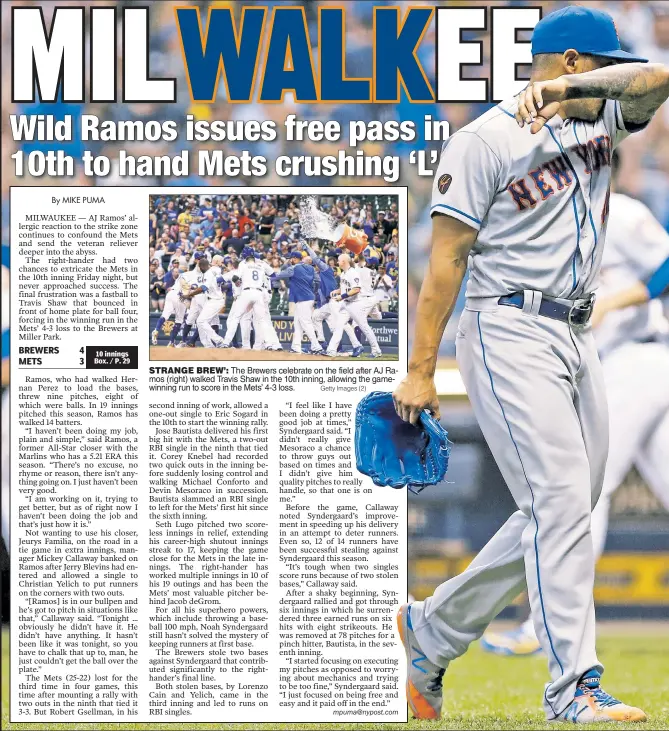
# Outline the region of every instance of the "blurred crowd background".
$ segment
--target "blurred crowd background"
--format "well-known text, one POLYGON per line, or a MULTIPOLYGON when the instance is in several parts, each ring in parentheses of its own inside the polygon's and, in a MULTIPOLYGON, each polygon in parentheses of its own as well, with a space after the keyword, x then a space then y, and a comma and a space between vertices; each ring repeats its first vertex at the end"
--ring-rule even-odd
MULTIPOLYGON (((142 2, 150 8, 150 68, 153 76, 177 77, 179 94, 177 104, 51 104, 11 105, 10 18, 12 4, 42 6, 48 28, 56 1, 2 3, 2 92, 3 111, 2 201, 3 243, 8 243, 9 186, 14 185, 200 185, 212 188, 226 186, 312 185, 322 192, 332 185, 384 185, 383 180, 372 177, 361 179, 299 177, 281 178, 271 174, 261 178, 196 178, 165 180, 157 178, 121 179, 115 171, 104 179, 85 178, 81 173, 73 180, 16 179, 10 157, 17 147, 9 133, 9 113, 49 113, 59 117, 89 113, 111 120, 174 120, 182 124, 187 112, 208 120, 273 120, 280 126, 289 113, 305 119, 337 120, 344 126, 351 120, 414 120, 419 131, 425 114, 448 122, 454 132, 488 109, 486 104, 411 104, 403 92, 398 104, 296 104, 289 93, 283 103, 230 105, 223 97, 225 87, 221 84, 218 97, 212 105, 193 105, 189 96, 174 15, 175 2, 142 2)), ((449 474, 450 485, 426 495, 411 508, 412 560, 423 562, 412 566, 415 594, 425 593, 448 572, 459 570, 461 562, 486 539, 513 507, 466 404, 448 404, 442 410, 461 457, 449 474), (446 572, 443 560, 455 562, 446 572)), ((645 202, 665 227, 669 226, 669 104, 665 104, 645 130, 623 142, 620 189, 645 202)), ((440 146, 439 142, 427 142, 420 137, 415 143, 366 143, 361 147, 369 154, 396 154, 403 157, 400 184, 409 188, 407 256, 409 333, 413 332, 412 316, 430 245, 429 204, 432 178, 419 176, 407 161, 410 151, 440 146)), ((589 3, 613 14, 623 46, 652 60, 669 64, 669 2, 623 1, 589 3)), ((622 550, 669 551, 666 520, 634 474, 629 491, 618 491, 622 509, 617 523, 614 502, 611 547, 622 550)), ((371 0, 364 2, 347 2, 346 63, 349 77, 370 77, 372 70, 372 23, 373 7, 386 4, 408 8, 409 0, 371 0)), ((610 596, 629 596, 629 581, 639 581, 648 591, 647 601, 654 607, 669 607, 666 573, 636 560, 618 565, 609 578, 610 596)), ((191 145, 192 159, 200 148, 219 149, 232 155, 246 149, 272 160, 280 154, 326 155, 338 152, 341 143, 286 142, 280 139, 274 142, 191 145)), ((173 143, 86 143, 91 152, 116 158, 120 147, 132 154, 175 154, 189 145, 180 139, 173 143)), ((329 2, 293 0, 284 3, 265 0, 256 4, 271 7, 282 4, 305 6, 313 46, 317 39, 317 8, 329 2)), ((489 74, 490 34, 467 31, 464 40, 482 40, 484 64, 465 68, 465 77, 489 74)), ((434 23, 421 42, 418 55, 434 87, 434 23)), ((234 7, 238 17, 245 2, 191 0, 206 19, 209 6, 234 7)), ((441 348, 443 356, 452 356, 456 317, 452 320, 441 348)), ((568 3, 532 0, 529 5, 542 7, 544 15, 568 3)), ((80 156, 85 146, 76 141, 62 146, 72 155, 80 156)), ((472 5, 466 2, 423 0, 420 5, 472 5)), ((523 6, 525 1, 485 2, 489 6, 523 6)), ((282 217, 278 200, 274 205, 274 234, 282 217)), ((156 210, 155 234, 158 238, 163 213, 156 210)), ((20 146, 28 152, 39 144, 25 143, 20 146)), ((92 6, 92 0, 80 0, 78 6, 92 6)), ((669 553, 652 555, 654 559, 665 560, 669 553)), ((118 8, 133 3, 117 2, 118 8)))
MULTIPOLYGON (((289 261, 291 252, 299 250, 301 242, 306 241, 318 256, 333 269, 337 278, 340 274, 337 257, 345 250, 326 240, 304 237, 298 212, 305 196, 257 194, 250 189, 248 193, 231 195, 210 193, 150 196, 149 244, 150 306, 153 312, 162 312, 166 293, 177 279, 179 272, 192 270, 200 256, 222 255, 225 265, 235 266, 244 248, 250 247, 278 273, 289 261)), ((372 284, 382 312, 398 312, 399 249, 398 244, 399 211, 396 195, 326 195, 310 195, 316 208, 328 216, 333 225, 345 223, 366 233, 368 244, 363 253, 367 267, 373 271, 372 284)), ((270 307, 271 315, 293 314, 289 310, 290 280, 273 280, 270 307)))

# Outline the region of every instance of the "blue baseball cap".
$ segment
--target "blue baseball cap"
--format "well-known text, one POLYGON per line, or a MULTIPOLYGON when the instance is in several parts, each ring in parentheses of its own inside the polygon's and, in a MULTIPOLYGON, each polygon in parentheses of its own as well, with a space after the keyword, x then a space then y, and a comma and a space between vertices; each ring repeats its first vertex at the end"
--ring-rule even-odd
POLYGON ((620 62, 647 62, 647 59, 622 50, 615 23, 609 14, 598 9, 576 5, 570 5, 547 15, 535 26, 532 37, 532 55, 552 53, 562 53, 571 48, 581 53, 614 59, 620 62))

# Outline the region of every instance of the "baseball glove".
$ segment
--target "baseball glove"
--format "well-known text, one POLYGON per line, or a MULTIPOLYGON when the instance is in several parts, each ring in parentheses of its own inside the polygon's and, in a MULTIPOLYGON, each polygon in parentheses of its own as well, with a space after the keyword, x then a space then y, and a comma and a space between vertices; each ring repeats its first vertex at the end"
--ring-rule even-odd
POLYGON ((419 426, 415 426, 402 420, 396 413, 391 392, 372 392, 361 400, 356 411, 355 438, 356 465, 359 471, 371 477, 376 485, 397 488, 405 487, 416 494, 429 485, 435 484, 443 480, 447 470, 450 451, 450 446, 447 433, 435 419, 426 411, 421 414, 419 426))

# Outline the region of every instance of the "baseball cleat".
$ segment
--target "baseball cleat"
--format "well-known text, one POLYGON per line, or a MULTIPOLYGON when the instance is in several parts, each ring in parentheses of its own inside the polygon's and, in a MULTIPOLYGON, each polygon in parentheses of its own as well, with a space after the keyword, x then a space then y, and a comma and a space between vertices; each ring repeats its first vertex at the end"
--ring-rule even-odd
POLYGON ((534 632, 533 628, 524 623, 515 629, 503 632, 497 632, 487 631, 481 639, 481 646, 484 651, 494 654, 505 656, 530 656, 540 652, 542 648, 534 632))
POLYGON ((214 347, 221 349, 228 349, 232 347, 232 345, 231 344, 227 344, 223 342, 216 346, 214 347))
POLYGON ((158 336, 159 334, 157 330, 153 330, 151 334, 151 342, 154 346, 158 344, 158 336))
POLYGON ((321 348, 320 348, 316 350, 311 350, 310 353, 312 355, 318 355, 316 356, 326 355, 326 351, 321 348))
POLYGON ((380 353, 371 353, 370 357, 373 358, 378 358, 382 357, 382 353, 378 352, 380 353))
POLYGON ((186 343, 182 341, 175 347, 180 348, 184 348, 188 345, 186 343))
POLYGON ((170 348, 168 347, 174 348, 175 346, 176 345, 172 342, 168 342, 167 346, 165 347, 167 347, 170 348))
POLYGON ((603 691, 600 684, 600 674, 597 670, 593 669, 583 675, 577 686, 574 699, 567 709, 555 720, 576 723, 621 722, 642 722, 647 720, 646 715, 641 709, 627 705, 603 691))
POLYGON ((413 715, 418 719, 431 720, 437 720, 441 717, 442 699, 442 682, 445 669, 438 666, 431 662, 422 651, 414 634, 411 622, 411 604, 404 604, 399 610, 397 616, 397 622, 400 639, 405 649, 407 661, 406 698, 413 715))
POLYGON ((358 346, 354 348, 353 349, 351 353, 351 357, 358 357, 362 354, 364 350, 362 346, 358 346))

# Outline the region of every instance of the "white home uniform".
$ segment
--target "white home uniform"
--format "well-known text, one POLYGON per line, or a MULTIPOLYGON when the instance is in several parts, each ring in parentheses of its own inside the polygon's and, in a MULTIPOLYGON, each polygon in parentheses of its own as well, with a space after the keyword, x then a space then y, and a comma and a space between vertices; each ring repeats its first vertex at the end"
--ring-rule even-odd
POLYGON ((180 295, 187 292, 190 288, 190 284, 183 272, 175 281, 166 295, 164 308, 161 316, 167 321, 173 314, 175 317, 175 323, 183 323, 187 310, 185 302, 180 295))
MULTIPOLYGON (((242 316, 246 313, 252 313, 255 320, 261 327, 264 322, 263 311, 264 302, 263 293, 263 283, 265 275, 273 272, 272 268, 265 262, 258 261, 248 262, 240 262, 237 272, 241 279, 241 293, 238 299, 239 306, 235 314, 231 312, 227 322, 227 329, 224 341, 226 346, 230 346, 242 316)), ((265 332, 256 332, 256 339, 260 338, 264 341, 266 336, 265 332)))
MULTIPOLYGON (((197 295, 189 300, 188 313, 186 320, 186 324, 193 326, 197 321, 197 319, 207 298, 205 293, 197 295)), ((196 267, 182 276, 190 283, 190 289, 196 289, 200 287, 204 279, 204 275, 196 264, 196 267)))
POLYGON ((221 270, 217 267, 210 267, 204 275, 202 285, 207 299, 199 314, 196 322, 200 339, 204 347, 217 347, 223 343, 223 338, 216 334, 212 327, 212 323, 220 324, 219 313, 225 303, 225 296, 221 289, 218 279, 221 275, 221 270))
POLYGON ((391 294, 393 285, 391 277, 387 274, 381 275, 377 274, 374 281, 374 290, 377 303, 381 311, 388 311, 391 294))
POLYGON ((358 266, 357 269, 359 273, 361 284, 361 295, 368 297, 373 297, 374 301, 374 305, 370 310, 368 316, 369 319, 380 320, 382 319, 382 313, 378 303, 378 298, 374 288, 375 280, 375 275, 373 271, 365 266, 358 266))
MULTIPOLYGON (((196 325, 201 312, 208 299, 206 293, 200 293, 191 299, 188 308, 188 314, 186 318, 186 323, 191 326, 196 325)), ((204 275, 197 266, 192 270, 182 275, 190 285, 191 290, 201 287, 204 280, 204 275)), ((211 318, 210 324, 215 325, 220 322, 217 314, 211 318)))
MULTIPOLYGON (((595 338, 602 362, 609 410, 610 445, 602 493, 592 515, 592 538, 596 558, 601 555, 605 543, 611 497, 634 464, 663 505, 669 510, 669 325, 664 315, 662 303, 657 299, 646 304, 609 313, 595 331, 595 338)), ((669 236, 643 203, 624 195, 612 194, 610 198, 610 221, 597 296, 608 296, 627 288, 635 282, 648 280, 669 256, 669 236)))
MULTIPOLYGON (((263 317, 261 322, 256 320, 256 315, 253 313, 253 324, 255 335, 254 350, 261 350, 265 349, 278 350, 282 350, 278 335, 272 323, 270 310, 271 292, 271 286, 270 279, 266 271, 263 282, 263 317)), ((248 313, 250 318, 252 313, 248 313)))
MULTIPOLYGON (((375 335, 368 323, 367 319, 371 311, 375 307, 376 303, 371 285, 371 272, 366 269, 359 269, 351 266, 346 272, 341 272, 340 283, 342 294, 360 287, 360 292, 343 300, 346 313, 361 330, 371 347, 372 355, 380 355, 382 351, 379 346, 375 335)), ((327 348, 328 354, 332 355, 336 354, 344 330, 345 318, 340 318, 327 348)))
POLYGON ((240 297, 242 290, 241 284, 235 284, 231 279, 236 276, 239 277, 239 270, 232 270, 223 274, 223 278, 227 281, 231 282, 233 301, 228 317, 228 323, 231 317, 239 318, 239 326, 241 330, 242 342, 243 349, 250 349, 251 323, 252 314, 250 311, 244 312, 241 311, 241 304, 240 297))
POLYGON ((315 310, 312 317, 313 322, 319 342, 325 342, 325 337, 323 325, 323 320, 328 323, 331 333, 335 332, 339 319, 343 320, 343 330, 348 336, 351 346, 354 348, 360 347, 360 343, 350 322, 351 318, 343 301, 339 301, 333 298, 329 302, 315 310))
POLYGON ((431 598, 412 604, 411 617, 418 643, 431 661, 442 667, 465 652, 470 642, 480 637, 492 619, 527 586, 535 629, 547 657, 552 681, 546 685, 543 702, 548 719, 556 718, 572 703, 578 679, 591 668, 603 670, 595 652, 594 557, 590 529, 591 510, 600 495, 608 450, 608 421, 603 377, 591 328, 574 326, 549 314, 564 316, 578 299, 585 309, 599 272, 607 219, 611 150, 626 134, 618 102, 606 101, 598 119, 592 123, 554 117, 534 136, 527 125, 520 129, 512 115, 518 107, 515 99, 495 107, 450 137, 444 146, 434 183, 432 213, 452 216, 479 231, 470 256, 466 306, 461 317, 456 342, 458 364, 477 420, 518 508, 463 573, 439 586, 431 598), (499 299, 517 293, 510 301, 499 299))

